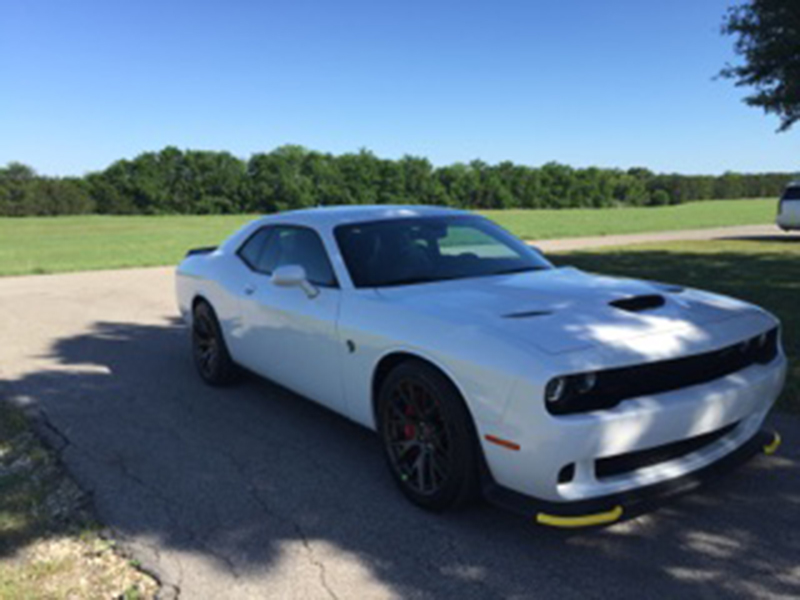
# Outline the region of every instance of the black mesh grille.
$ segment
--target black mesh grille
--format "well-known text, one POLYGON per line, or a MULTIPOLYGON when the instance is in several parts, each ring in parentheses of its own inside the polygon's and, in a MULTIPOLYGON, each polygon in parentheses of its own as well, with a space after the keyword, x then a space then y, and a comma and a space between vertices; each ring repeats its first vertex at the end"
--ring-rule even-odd
POLYGON ((705 447, 720 439, 732 431, 738 424, 738 422, 719 430, 709 433, 650 449, 607 458, 600 459, 595 462, 595 471, 596 477, 601 479, 634 471, 643 468, 680 458, 705 447))
POLYGON ((760 336, 716 351, 675 359, 622 368, 598 371, 596 383, 590 392, 583 394, 577 393, 573 386, 563 401, 546 404, 550 413, 559 415, 585 412, 613 407, 626 399, 663 393, 709 382, 731 374, 755 364, 766 364, 774 360, 778 353, 778 328, 766 332, 766 340, 760 344, 760 336))

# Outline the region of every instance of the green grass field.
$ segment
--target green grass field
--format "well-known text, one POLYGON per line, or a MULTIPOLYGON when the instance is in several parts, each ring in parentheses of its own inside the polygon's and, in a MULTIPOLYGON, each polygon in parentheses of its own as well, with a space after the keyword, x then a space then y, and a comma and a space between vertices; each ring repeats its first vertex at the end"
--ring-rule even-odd
MULTIPOLYGON (((87 216, 40 218, 0 218, 0 275, 36 274, 83 270, 176 264, 188 248, 217 244, 254 215, 230 216, 87 216)), ((483 213, 524 239, 540 239, 673 230, 767 223, 773 220, 776 201, 750 200, 698 202, 674 207, 609 209, 484 211, 483 213)))
POLYGON ((550 257, 559 265, 570 264, 586 270, 681 284, 710 290, 748 300, 769 310, 782 320, 784 345, 790 360, 790 371, 786 389, 779 402, 782 408, 791 412, 800 413, 800 300, 800 237, 788 238, 777 237, 772 238, 732 241, 676 242, 574 252, 550 257))
POLYGON ((777 205, 776 199, 754 199, 746 200, 696 202, 677 206, 650 208, 588 209, 554 210, 525 210, 481 211, 486 215, 521 238, 531 240, 636 233, 659 231, 670 231, 768 223, 774 222, 777 205))

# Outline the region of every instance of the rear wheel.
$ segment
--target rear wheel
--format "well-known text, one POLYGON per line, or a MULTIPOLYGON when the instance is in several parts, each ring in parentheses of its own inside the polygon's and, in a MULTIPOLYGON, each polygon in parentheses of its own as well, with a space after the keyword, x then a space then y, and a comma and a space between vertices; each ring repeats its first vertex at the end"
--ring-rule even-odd
POLYGON ((478 454, 476 434, 468 410, 458 392, 450 381, 436 369, 420 361, 409 361, 399 365, 388 375, 379 392, 378 405, 379 429, 392 475, 406 497, 423 508, 438 511, 467 504, 477 496, 478 482, 478 454))
POLYGON ((206 301, 201 301, 196 304, 193 312, 192 329, 192 347, 194 363, 201 378, 209 385, 218 386, 226 385, 236 381, 238 374, 238 370, 229 353, 216 316, 210 305, 206 301))

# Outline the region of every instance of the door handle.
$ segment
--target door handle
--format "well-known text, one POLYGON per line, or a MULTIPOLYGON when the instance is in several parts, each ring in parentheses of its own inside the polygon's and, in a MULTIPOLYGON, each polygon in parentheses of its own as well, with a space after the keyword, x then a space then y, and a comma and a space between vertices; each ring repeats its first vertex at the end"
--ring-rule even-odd
POLYGON ((256 286, 252 284, 247 284, 244 289, 244 293, 249 296, 253 294, 256 290, 256 286))

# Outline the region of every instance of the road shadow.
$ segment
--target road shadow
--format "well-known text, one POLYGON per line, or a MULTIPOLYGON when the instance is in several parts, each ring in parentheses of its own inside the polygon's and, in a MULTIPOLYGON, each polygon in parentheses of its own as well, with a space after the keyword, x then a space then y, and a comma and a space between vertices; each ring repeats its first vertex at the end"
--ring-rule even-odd
POLYGON ((789 452, 778 458, 759 457, 738 472, 696 494, 682 498, 653 514, 601 530, 567 533, 541 528, 485 505, 453 514, 431 515, 408 504, 396 490, 384 466, 378 441, 371 433, 322 408, 264 380, 252 376, 234 389, 213 389, 203 385, 193 371, 185 329, 176 321, 162 326, 100 321, 87 333, 59 340, 50 351, 55 367, 5 382, 4 393, 13 403, 35 408, 47 417, 49 434, 75 478, 92 496, 100 517, 131 542, 143 564, 163 571, 190 596, 221 593, 200 566, 208 564, 229 583, 229 598, 269 583, 272 574, 300 552, 308 563, 300 578, 314 578, 330 597, 371 596, 370 590, 347 588, 354 581, 365 581, 403 598, 643 597, 800 595, 796 556, 800 556, 800 482, 797 451, 800 429, 796 420, 778 417, 789 452), (332 567, 344 559, 357 566, 356 571, 332 567), (170 563, 170 552, 181 554, 179 564, 170 563))
POLYGON ((800 243, 800 235, 785 233, 786 234, 764 235, 727 236, 716 238, 715 239, 722 241, 744 241, 761 242, 794 243, 800 243))

